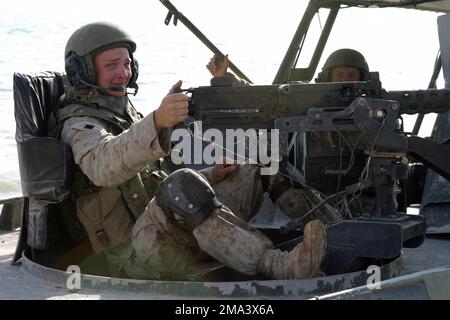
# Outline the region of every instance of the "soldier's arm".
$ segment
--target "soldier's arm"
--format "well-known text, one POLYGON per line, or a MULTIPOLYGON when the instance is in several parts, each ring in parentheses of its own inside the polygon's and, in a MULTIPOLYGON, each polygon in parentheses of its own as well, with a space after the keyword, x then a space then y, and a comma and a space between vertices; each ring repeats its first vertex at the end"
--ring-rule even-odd
POLYGON ((234 86, 244 86, 251 85, 245 80, 239 78, 232 73, 227 71, 229 65, 228 54, 222 57, 214 55, 210 60, 206 67, 213 76, 211 80, 211 85, 215 85, 220 83, 223 84, 228 83, 234 86))
POLYGON ((222 181, 228 177, 230 175, 235 175, 239 169, 239 165, 234 163, 232 164, 217 164, 213 167, 208 167, 198 171, 200 173, 207 179, 211 186, 215 185, 217 183, 222 181))
POLYGON ((198 170, 198 172, 204 176, 211 186, 213 186, 216 182, 216 180, 214 178, 213 171, 214 167, 209 167, 202 169, 198 170))
POLYGON ((228 72, 224 75, 227 77, 231 78, 232 80, 232 85, 235 86, 248 86, 250 85, 246 80, 239 78, 233 74, 229 72, 228 72))
POLYGON ((127 130, 116 136, 108 132, 106 124, 91 117, 76 117, 66 120, 61 135, 61 139, 72 147, 75 162, 96 186, 116 186, 132 178, 146 165, 170 153, 170 137, 168 129, 162 129, 158 134, 155 128, 153 113, 150 114, 127 130))

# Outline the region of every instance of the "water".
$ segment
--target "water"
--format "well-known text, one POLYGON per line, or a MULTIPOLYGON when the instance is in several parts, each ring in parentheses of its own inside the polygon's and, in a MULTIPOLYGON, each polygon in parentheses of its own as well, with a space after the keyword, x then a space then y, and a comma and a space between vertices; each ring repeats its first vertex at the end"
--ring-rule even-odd
MULTIPOLYGON (((138 1, 131 3, 113 0, 103 1, 79 0, 75 3, 45 0, 38 1, 24 0, 3 2, 0 14, 0 184, 0 199, 21 195, 19 169, 14 137, 15 129, 12 77, 14 72, 43 71, 64 71, 63 54, 66 41, 72 32, 81 25, 94 21, 111 21, 121 25, 134 37, 138 45, 136 56, 140 64, 139 84, 140 92, 133 100, 138 109, 145 114, 157 108, 170 87, 179 79, 185 80, 183 87, 208 86, 210 77, 205 67, 211 56, 210 51, 205 47, 180 23, 176 27, 163 25, 167 10, 156 0, 138 1)), ((356 10, 346 9, 341 11, 324 53, 324 57, 338 48, 349 47, 357 49, 364 53, 372 70, 380 71, 381 79, 386 89, 424 89, 428 83, 438 48, 436 20, 437 13, 415 12, 409 10, 373 9, 356 10), (370 30, 377 30, 376 34, 366 32, 370 30)), ((255 84, 270 84, 297 27, 307 2, 298 0, 262 1, 173 0, 174 4, 217 46, 224 52, 230 54, 230 58, 255 84)), ((321 24, 317 21, 313 24, 318 30, 321 24)), ((412 128, 411 120, 408 116, 408 126, 412 128)), ((325 23, 322 15, 321 23, 325 23)), ((426 132, 430 130, 429 123, 426 132)))

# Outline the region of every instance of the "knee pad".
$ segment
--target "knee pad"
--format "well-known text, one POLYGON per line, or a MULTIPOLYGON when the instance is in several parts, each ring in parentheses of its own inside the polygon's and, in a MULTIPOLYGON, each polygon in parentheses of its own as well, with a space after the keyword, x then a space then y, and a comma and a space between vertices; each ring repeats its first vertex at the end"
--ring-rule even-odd
POLYGON ((215 196, 215 193, 205 178, 195 171, 190 169, 179 169, 167 177, 158 187, 156 191, 155 198, 156 202, 168 217, 176 221, 175 216, 191 229, 193 229, 207 218, 214 210, 222 205, 215 196))

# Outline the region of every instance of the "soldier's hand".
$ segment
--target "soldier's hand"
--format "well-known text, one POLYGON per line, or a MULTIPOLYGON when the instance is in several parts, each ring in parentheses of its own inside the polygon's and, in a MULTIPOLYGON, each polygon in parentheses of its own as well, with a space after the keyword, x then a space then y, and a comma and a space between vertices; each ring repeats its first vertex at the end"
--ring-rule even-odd
POLYGON ((228 55, 225 55, 222 60, 222 58, 216 55, 214 55, 210 60, 206 67, 214 77, 222 76, 226 75, 229 64, 228 55))
POLYGON ((216 164, 213 169, 212 172, 213 177, 216 183, 217 183, 223 180, 228 176, 231 175, 235 175, 239 169, 239 164, 234 163, 231 161, 227 160, 222 164, 216 164))
POLYGON ((177 89, 178 91, 181 87, 183 82, 181 81, 183 80, 179 80, 178 82, 173 85, 169 91, 169 94, 177 93, 177 89))
POLYGON ((162 100, 161 104, 158 109, 154 113, 154 119, 155 125, 157 132, 165 128, 169 128, 173 127, 177 124, 185 120, 188 114, 188 95, 181 93, 175 93, 177 89, 181 87, 182 81, 180 80, 173 86, 166 97, 162 100))

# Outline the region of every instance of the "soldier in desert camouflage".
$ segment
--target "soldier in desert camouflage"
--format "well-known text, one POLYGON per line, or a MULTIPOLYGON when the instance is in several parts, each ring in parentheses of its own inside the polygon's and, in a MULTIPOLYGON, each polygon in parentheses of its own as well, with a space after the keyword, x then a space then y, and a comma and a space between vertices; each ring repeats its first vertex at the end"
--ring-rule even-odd
POLYGON ((181 169, 168 176, 161 170, 159 159, 170 153, 169 129, 186 118, 188 110, 188 97, 184 94, 175 92, 181 85, 181 80, 175 84, 156 110, 144 117, 135 110, 128 99, 127 88, 137 89, 138 64, 133 55, 137 44, 123 31, 110 23, 91 23, 76 30, 68 40, 65 51, 65 68, 72 86, 66 92, 63 103, 56 113, 57 120, 56 131, 64 142, 71 146, 77 169, 73 191, 77 204, 77 214, 85 229, 95 252, 105 254, 112 276, 124 275, 133 278, 156 279, 184 278, 201 273, 204 267, 215 260, 240 272, 250 275, 261 274, 276 279, 315 277, 321 274, 320 265, 325 255, 326 243, 325 227, 320 221, 314 221, 305 226, 304 241, 290 252, 274 251, 272 243, 266 236, 246 223, 257 211, 263 199, 258 166, 218 165, 198 172, 188 169, 181 169), (216 193, 234 205, 231 210, 217 199, 216 193))

